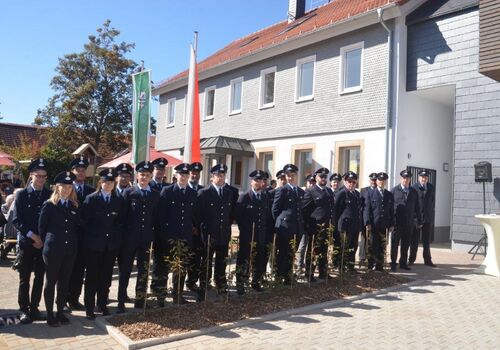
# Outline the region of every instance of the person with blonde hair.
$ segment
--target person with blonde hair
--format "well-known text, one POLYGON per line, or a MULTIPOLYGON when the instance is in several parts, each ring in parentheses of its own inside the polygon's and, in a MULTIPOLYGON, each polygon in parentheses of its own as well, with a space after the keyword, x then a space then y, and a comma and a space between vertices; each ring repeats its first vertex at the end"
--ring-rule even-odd
POLYGON ((76 177, 70 171, 60 173, 54 178, 55 188, 50 198, 44 204, 41 210, 38 228, 43 244, 43 250, 42 254, 45 264, 46 278, 44 290, 44 296, 47 313, 47 324, 54 327, 69 323, 69 319, 64 315, 63 310, 68 292, 70 279, 78 249, 78 242, 77 231, 80 225, 79 204, 73 182, 76 177), (57 312, 54 317, 53 309, 55 289, 57 283, 57 312))

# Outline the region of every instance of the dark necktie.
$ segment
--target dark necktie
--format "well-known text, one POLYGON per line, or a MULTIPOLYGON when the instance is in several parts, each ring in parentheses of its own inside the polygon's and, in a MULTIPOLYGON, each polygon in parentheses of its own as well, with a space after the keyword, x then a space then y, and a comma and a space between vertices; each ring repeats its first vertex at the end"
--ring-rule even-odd
POLYGON ((181 190, 182 195, 185 195, 186 190, 187 189, 183 188, 181 190))
POLYGON ((144 197, 147 197, 147 190, 143 189, 141 189, 142 193, 143 198, 144 197))
POLYGON ((219 196, 221 199, 223 195, 222 191, 222 188, 219 188, 218 192, 219 190, 219 196))
POLYGON ((256 196, 259 201, 261 198, 261 197, 260 193, 257 193, 256 196))

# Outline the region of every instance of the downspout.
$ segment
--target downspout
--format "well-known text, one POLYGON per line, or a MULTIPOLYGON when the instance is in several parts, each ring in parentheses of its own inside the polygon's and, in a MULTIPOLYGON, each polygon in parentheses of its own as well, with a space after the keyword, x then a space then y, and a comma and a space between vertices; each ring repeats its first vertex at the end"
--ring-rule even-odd
POLYGON ((387 40, 389 53, 389 57, 387 77, 387 113, 385 129, 385 159, 384 163, 385 171, 388 172, 390 171, 389 160, 390 138, 390 132, 392 116, 392 80, 393 60, 392 37, 392 32, 383 19, 383 14, 384 10, 382 8, 378 8, 377 11, 379 22, 387 32, 388 36, 387 40))

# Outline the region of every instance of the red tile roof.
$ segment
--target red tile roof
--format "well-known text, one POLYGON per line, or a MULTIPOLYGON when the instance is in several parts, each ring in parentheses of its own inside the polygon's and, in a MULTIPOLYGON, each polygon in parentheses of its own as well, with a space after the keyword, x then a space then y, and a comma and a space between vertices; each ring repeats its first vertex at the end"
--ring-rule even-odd
POLYGON ((45 128, 40 126, 28 125, 9 123, 0 123, 0 145, 4 145, 10 147, 15 147, 20 145, 23 139, 26 141, 30 141, 35 144, 39 146, 43 144, 43 142, 41 139, 41 133, 45 128))
MULTIPOLYGON (((200 72, 251 54, 300 36, 333 24, 354 16, 362 14, 390 4, 402 5, 409 0, 335 0, 318 8, 311 10, 302 17, 290 23, 285 20, 236 40, 231 43, 197 64, 200 72)), ((188 70, 186 70, 161 82, 154 89, 158 89, 188 76, 188 70)))

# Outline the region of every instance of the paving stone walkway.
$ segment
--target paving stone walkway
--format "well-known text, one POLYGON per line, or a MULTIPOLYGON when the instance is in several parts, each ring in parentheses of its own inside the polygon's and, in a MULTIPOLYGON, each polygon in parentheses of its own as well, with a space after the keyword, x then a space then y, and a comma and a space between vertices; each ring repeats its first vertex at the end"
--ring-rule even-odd
MULTIPOLYGON (((233 329, 153 347, 151 349, 312 349, 463 349, 500 349, 500 279, 490 276, 475 274, 474 270, 481 261, 481 256, 471 262, 471 256, 464 253, 453 253, 447 249, 432 248, 433 259, 439 266, 435 269, 422 265, 419 259, 411 271, 401 274, 417 279, 418 283, 395 291, 340 304, 330 308, 313 310, 271 321, 258 323, 245 327, 233 329)), ((0 349, 121 349, 120 345, 91 322, 86 320, 82 312, 71 315, 72 325, 51 329, 42 323, 4 327, 0 327, 0 349)), ((0 314, 11 312, 17 308, 17 274, 5 266, 0 266, 0 278, 2 286, 0 292, 0 314)), ((114 282, 111 294, 112 299, 116 294, 116 286, 114 282)))

